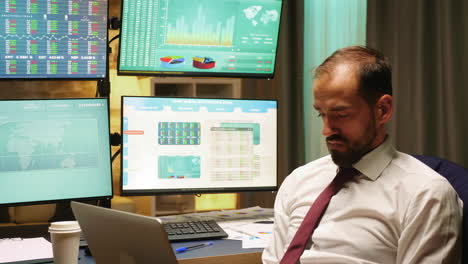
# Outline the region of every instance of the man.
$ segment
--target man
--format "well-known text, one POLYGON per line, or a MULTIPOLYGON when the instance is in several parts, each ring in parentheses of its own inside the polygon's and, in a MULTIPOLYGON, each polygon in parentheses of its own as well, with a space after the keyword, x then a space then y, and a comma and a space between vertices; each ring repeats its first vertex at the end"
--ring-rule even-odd
POLYGON ((272 241, 263 253, 263 263, 317 263, 460 263, 462 205, 456 193, 447 180, 411 156, 395 150, 384 128, 393 115, 393 105, 390 64, 378 51, 364 47, 353 46, 338 50, 328 58, 316 69, 314 87, 314 106, 323 122, 322 134, 325 138, 330 155, 311 162, 297 169, 285 179, 278 193, 275 203, 275 225, 272 241), (320 203, 318 197, 341 170, 354 171, 353 178, 345 182, 325 207, 317 221, 317 226, 311 235, 306 233, 307 242, 296 258, 290 261, 291 251, 298 248, 297 239, 306 229, 311 229, 305 217, 314 202, 320 203), (297 232, 304 220, 304 226, 297 232))

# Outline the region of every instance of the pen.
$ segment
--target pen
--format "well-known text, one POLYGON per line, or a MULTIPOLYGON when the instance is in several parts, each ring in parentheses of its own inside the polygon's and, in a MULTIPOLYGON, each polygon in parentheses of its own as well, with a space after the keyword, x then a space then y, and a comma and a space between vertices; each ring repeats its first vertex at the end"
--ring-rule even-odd
POLYGON ((264 224, 273 224, 274 222, 275 221, 268 220, 264 220, 262 221, 258 221, 253 223, 264 224))
POLYGON ((213 242, 208 242, 204 243, 192 246, 178 248, 174 251, 176 251, 176 253, 180 253, 190 250, 200 248, 207 246, 209 246, 213 245, 213 242))

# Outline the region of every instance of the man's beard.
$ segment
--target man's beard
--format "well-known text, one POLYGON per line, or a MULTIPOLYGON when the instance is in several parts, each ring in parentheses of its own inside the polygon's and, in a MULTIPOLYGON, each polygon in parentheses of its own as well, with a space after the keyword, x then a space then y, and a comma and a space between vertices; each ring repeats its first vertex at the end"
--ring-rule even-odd
POLYGON ((360 160, 370 149, 370 144, 367 144, 357 149, 349 149, 351 150, 345 152, 341 152, 333 150, 330 150, 330 152, 333 162, 340 167, 346 168, 350 168, 354 164, 360 160))
POLYGON ((350 145, 348 140, 338 135, 332 135, 325 140, 339 140, 348 147, 348 150, 344 152, 329 149, 333 162, 340 167, 349 168, 358 161, 366 154, 372 149, 372 143, 376 136, 376 130, 372 127, 368 127, 371 129, 371 133, 364 143, 359 143, 352 145, 350 145))

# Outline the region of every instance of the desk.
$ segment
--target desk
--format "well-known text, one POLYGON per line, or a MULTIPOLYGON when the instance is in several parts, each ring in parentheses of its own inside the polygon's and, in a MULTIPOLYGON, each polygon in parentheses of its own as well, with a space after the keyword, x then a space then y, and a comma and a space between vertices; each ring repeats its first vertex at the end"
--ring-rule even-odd
MULTIPOLYGON (((213 240, 214 244, 211 246, 176 254, 179 264, 220 264, 218 263, 227 264, 234 264, 243 263, 254 264, 261 263, 261 254, 263 249, 259 248, 251 249, 242 249, 242 241, 238 240, 231 240, 225 239, 223 240, 213 240)), ((197 241, 195 242, 186 242, 172 243, 173 249, 179 248, 183 246, 189 246, 199 244, 201 243, 197 241)))
MULTIPOLYGON (((263 249, 259 248, 251 249, 242 249, 242 241, 236 240, 221 239, 223 240, 213 240, 214 244, 211 246, 176 254, 179 264, 236 264, 240 263, 255 264, 261 264, 261 254, 263 249)), ((32 237, 39 237, 41 236, 49 238, 48 231, 48 224, 44 224, 40 225, 34 225, 16 226, 0 227, 0 238, 11 237, 21 237, 25 238, 32 237)), ((79 257, 80 255, 79 264, 96 264, 91 256, 86 256, 84 249, 80 249, 79 257)), ((201 243, 198 241, 191 242, 184 242, 172 243, 173 249, 185 246, 195 245, 201 243)), ((23 264, 35 262, 18 262, 23 264)), ((41 262, 44 263, 54 263, 51 261, 49 262, 41 262)))

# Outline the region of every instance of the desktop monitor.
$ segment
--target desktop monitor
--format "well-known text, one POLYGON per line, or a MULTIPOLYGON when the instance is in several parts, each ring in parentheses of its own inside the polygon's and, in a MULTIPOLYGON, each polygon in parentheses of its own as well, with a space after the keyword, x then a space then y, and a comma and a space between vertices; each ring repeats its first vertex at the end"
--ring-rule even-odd
POLYGON ((118 74, 123 75, 182 76, 243 77, 270 78, 274 77, 280 21, 282 8, 282 0, 142 0, 122 0, 122 23, 118 64, 118 74))
POLYGON ((108 0, 2 0, 0 8, 0 79, 98 79, 106 77, 107 59, 107 38, 108 0))
POLYGON ((277 100, 218 99, 145 97, 123 96, 122 101, 122 174, 121 187, 123 195, 143 195, 228 192, 277 190, 277 100))
POLYGON ((91 200, 108 199, 112 197, 112 180, 110 155, 108 99, 104 98, 74 99, 20 100, 0 100, 0 206, 7 206, 25 204, 34 204, 72 200, 91 200))

